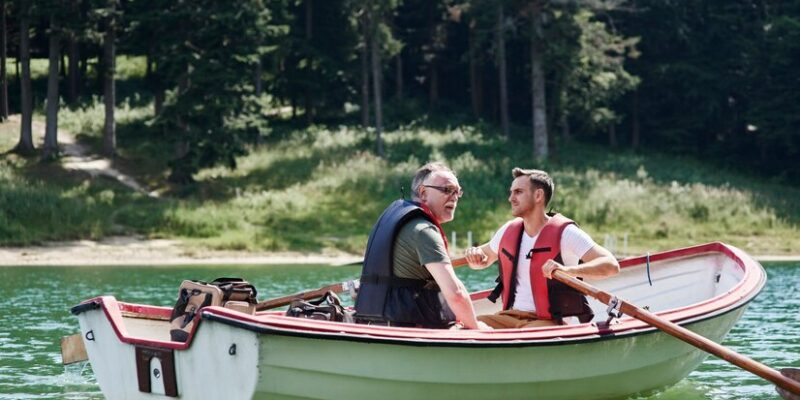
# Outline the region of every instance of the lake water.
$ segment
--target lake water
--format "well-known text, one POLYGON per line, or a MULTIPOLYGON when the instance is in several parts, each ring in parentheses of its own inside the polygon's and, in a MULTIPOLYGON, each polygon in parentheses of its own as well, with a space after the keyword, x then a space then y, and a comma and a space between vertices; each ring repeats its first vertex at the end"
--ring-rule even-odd
MULTIPOLYGON (((300 266, 227 266, 185 267, 0 267, 0 301, 3 307, 0 322, 0 399, 86 399, 103 398, 87 363, 61 366, 59 338, 79 331, 77 319, 68 312, 70 308, 86 298, 109 293, 126 302, 172 306, 177 295, 177 289, 183 279, 211 280, 220 276, 240 276, 254 283, 262 300, 357 277, 360 267, 300 266)), ((764 264, 768 274, 768 283, 727 337, 724 344, 732 349, 762 362, 774 368, 800 366, 800 264, 764 264)), ((770 383, 714 357, 710 357, 687 378, 667 390, 646 398, 650 400, 707 399, 779 399, 770 383)), ((474 271, 462 269, 457 272, 471 291, 492 286, 496 271, 474 271)))

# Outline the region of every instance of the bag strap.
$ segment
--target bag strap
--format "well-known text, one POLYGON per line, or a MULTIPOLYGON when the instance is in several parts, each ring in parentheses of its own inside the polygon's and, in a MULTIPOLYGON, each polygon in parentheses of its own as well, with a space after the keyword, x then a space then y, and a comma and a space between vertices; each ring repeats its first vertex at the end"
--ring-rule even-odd
POLYGON ((251 294, 248 298, 252 304, 256 302, 257 294, 257 290, 255 286, 241 278, 231 277, 222 277, 214 279, 210 284, 219 287, 223 292, 223 296, 222 303, 228 301, 233 293, 238 293, 251 294))

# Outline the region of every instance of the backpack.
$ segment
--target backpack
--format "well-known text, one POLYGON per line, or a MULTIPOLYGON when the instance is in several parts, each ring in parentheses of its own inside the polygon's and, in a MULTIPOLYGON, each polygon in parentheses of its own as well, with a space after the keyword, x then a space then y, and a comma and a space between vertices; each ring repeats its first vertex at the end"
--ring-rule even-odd
POLYGON ((322 297, 317 300, 309 301, 298 299, 292 301, 285 314, 286 316, 310 319, 343 322, 353 322, 352 312, 343 307, 339 298, 334 292, 328 291, 322 297))
POLYGON ((184 280, 179 289, 179 295, 170 317, 171 325, 170 335, 172 341, 186 342, 199 314, 199 310, 208 306, 221 306, 251 315, 255 313, 257 290, 252 284, 239 278, 218 278, 209 283, 203 281, 191 280, 184 280))

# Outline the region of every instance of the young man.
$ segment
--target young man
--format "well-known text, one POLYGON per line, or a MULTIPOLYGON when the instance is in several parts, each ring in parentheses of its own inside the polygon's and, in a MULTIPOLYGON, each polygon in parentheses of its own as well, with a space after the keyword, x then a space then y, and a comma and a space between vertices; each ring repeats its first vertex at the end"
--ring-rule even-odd
POLYGON ((454 273, 447 250, 447 240, 441 224, 453 220, 458 201, 463 192, 453 171, 440 163, 429 163, 420 168, 414 176, 411 187, 413 201, 397 200, 385 210, 371 232, 367 247, 359 292, 356 302, 356 317, 360 322, 398 326, 437 328, 447 328, 459 320, 466 329, 478 329, 478 323, 468 292, 454 273))
POLYGON ((560 269, 576 277, 598 279, 615 275, 619 270, 619 263, 609 251, 596 243, 570 220, 560 214, 548 215, 545 211, 554 193, 554 183, 545 171, 515 168, 512 172, 514 179, 511 186, 509 200, 514 218, 499 229, 490 242, 479 247, 468 248, 464 254, 472 269, 483 269, 500 259, 500 282, 491 297, 493 301, 502 293, 503 310, 493 315, 479 316, 479 320, 494 328, 518 328, 561 324, 565 317, 576 317, 582 322, 592 319, 592 312, 584 296, 560 282, 551 279, 554 269, 560 269))

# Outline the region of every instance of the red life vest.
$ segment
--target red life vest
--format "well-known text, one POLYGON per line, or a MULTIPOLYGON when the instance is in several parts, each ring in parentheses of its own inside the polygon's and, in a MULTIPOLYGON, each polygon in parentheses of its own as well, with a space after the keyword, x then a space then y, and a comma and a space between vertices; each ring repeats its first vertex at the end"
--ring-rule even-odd
POLYGON ((498 255, 500 263, 500 282, 502 290, 503 309, 509 309, 513 304, 512 297, 516 287, 516 269, 518 257, 522 256, 530 258, 530 276, 531 288, 537 316, 541 319, 556 319, 568 316, 578 316, 582 323, 591 319, 593 315, 585 297, 578 292, 557 281, 547 279, 543 274, 542 267, 547 260, 552 259, 562 263, 560 246, 562 234, 565 228, 575 222, 559 214, 554 214, 541 230, 529 254, 525 255, 518 255, 524 227, 522 218, 518 218, 508 225, 501 239, 498 255))

